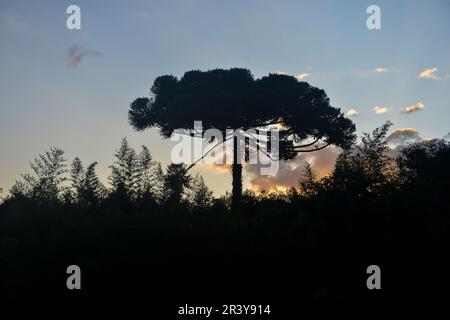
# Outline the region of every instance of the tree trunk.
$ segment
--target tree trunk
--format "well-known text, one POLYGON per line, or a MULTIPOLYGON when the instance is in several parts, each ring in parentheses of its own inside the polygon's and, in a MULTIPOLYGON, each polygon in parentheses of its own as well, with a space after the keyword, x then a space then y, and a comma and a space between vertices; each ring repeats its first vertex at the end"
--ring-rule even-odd
POLYGON ((234 137, 233 159, 232 170, 232 200, 231 207, 233 211, 238 210, 241 204, 242 194, 242 167, 241 163, 238 163, 238 138, 234 137))

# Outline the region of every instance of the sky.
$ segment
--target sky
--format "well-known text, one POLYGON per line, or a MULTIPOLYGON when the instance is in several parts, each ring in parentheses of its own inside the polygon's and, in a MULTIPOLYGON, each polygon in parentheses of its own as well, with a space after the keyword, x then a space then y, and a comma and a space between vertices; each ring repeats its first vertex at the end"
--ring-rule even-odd
MULTIPOLYGON (((21 173, 29 172, 29 161, 54 145, 64 150, 69 161, 78 155, 85 164, 98 161, 98 174, 106 184, 114 151, 124 136, 136 150, 143 144, 149 147, 154 159, 166 166, 170 161, 171 142, 161 138, 155 128, 140 133, 132 130, 127 121, 128 106, 136 97, 148 96, 150 87, 157 76, 169 74, 179 77, 187 70, 240 67, 249 68, 257 79, 272 72, 286 72, 325 90, 330 98, 331 105, 345 111, 356 124, 358 134, 371 131, 388 120, 393 122, 392 134, 408 134, 417 138, 444 137, 450 132, 450 40, 450 1, 444 1, 285 1, 203 1, 189 0, 167 1, 10 1, 0 0, 0 185, 4 195, 21 173), (73 3, 81 8, 81 30, 69 30, 66 26, 66 8, 73 3), (366 8, 373 3, 381 8, 381 30, 368 30, 366 8)), ((300 161, 309 160, 319 175, 324 175, 331 167, 337 152, 331 149, 287 163, 278 178, 281 184, 294 184, 298 178, 300 161)), ((228 170, 209 168, 196 169, 203 175, 207 184, 217 195, 231 189, 231 176, 228 170)), ((256 178, 250 170, 245 174, 246 184, 267 187, 267 179, 256 178)))

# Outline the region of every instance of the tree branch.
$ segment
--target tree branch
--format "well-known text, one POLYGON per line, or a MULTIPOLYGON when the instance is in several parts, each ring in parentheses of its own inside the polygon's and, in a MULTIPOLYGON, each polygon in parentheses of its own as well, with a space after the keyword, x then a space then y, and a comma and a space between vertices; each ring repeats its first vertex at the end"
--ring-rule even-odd
POLYGON ((303 150, 294 150, 294 152, 301 153, 313 152, 321 150, 325 148, 331 144, 329 143, 326 144, 320 147, 316 147, 315 149, 303 150))
POLYGON ((298 148, 307 147, 311 146, 318 142, 320 139, 321 138, 317 138, 316 140, 312 142, 307 144, 294 146, 294 148, 298 148))
POLYGON ((226 139, 223 141, 219 142, 211 148, 201 157, 192 163, 185 171, 186 174, 188 170, 189 170, 200 161, 206 157, 210 152, 220 145, 224 143, 228 140, 230 140, 232 136, 231 137, 226 139))

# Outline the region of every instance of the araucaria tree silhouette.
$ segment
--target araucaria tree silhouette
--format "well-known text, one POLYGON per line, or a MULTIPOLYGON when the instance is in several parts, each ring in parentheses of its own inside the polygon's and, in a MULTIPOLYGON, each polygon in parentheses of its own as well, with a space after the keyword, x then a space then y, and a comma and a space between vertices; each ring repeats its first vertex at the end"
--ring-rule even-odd
MULTIPOLYGON (((225 138, 227 129, 266 128, 271 125, 279 125, 280 159, 292 159, 300 152, 310 152, 320 150, 331 144, 347 149, 352 145, 355 139, 355 127, 352 121, 345 117, 341 110, 330 106, 329 99, 324 91, 299 80, 292 76, 277 74, 271 74, 256 80, 248 69, 233 68, 228 70, 218 69, 207 71, 187 71, 180 80, 170 74, 156 78, 151 89, 152 97, 137 98, 130 104, 129 117, 130 124, 139 131, 152 127, 159 128, 162 136, 168 139, 176 129, 193 129, 194 121, 202 121, 203 130, 214 128, 220 130, 225 138)), ((238 208, 241 200, 242 186, 242 166, 237 159, 237 150, 235 146, 232 167, 233 180, 232 207, 238 208)))

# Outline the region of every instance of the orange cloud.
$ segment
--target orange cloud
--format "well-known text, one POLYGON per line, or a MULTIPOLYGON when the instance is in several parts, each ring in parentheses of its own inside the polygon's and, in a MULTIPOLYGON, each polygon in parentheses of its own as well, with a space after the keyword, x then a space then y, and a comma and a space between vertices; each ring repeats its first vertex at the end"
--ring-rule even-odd
POLYGON ((202 163, 197 164, 197 165, 199 169, 203 169, 209 171, 220 173, 227 173, 231 172, 231 164, 214 164, 202 163))
POLYGON ((385 106, 375 106, 373 109, 376 114, 384 114, 389 112, 390 110, 390 108, 385 106))
POLYGON ((359 112, 355 109, 351 108, 346 112, 346 116, 349 117, 354 117, 359 115, 359 112))
POLYGON ((387 73, 388 71, 388 69, 383 67, 379 67, 372 70, 373 71, 377 73, 387 73))
POLYGON ((336 159, 340 152, 340 149, 332 146, 316 152, 300 154, 294 159, 286 161, 280 161, 279 171, 273 176, 264 176, 260 175, 260 165, 248 165, 246 172, 246 174, 248 181, 248 185, 251 190, 259 192, 263 190, 270 192, 281 192, 289 190, 292 187, 298 187, 298 181, 303 176, 306 162, 310 163, 313 171, 317 178, 321 178, 327 175, 333 170, 336 159))
POLYGON ((418 103, 404 107, 402 111, 404 113, 410 113, 412 112, 421 110, 425 108, 425 105, 419 102, 418 103))

